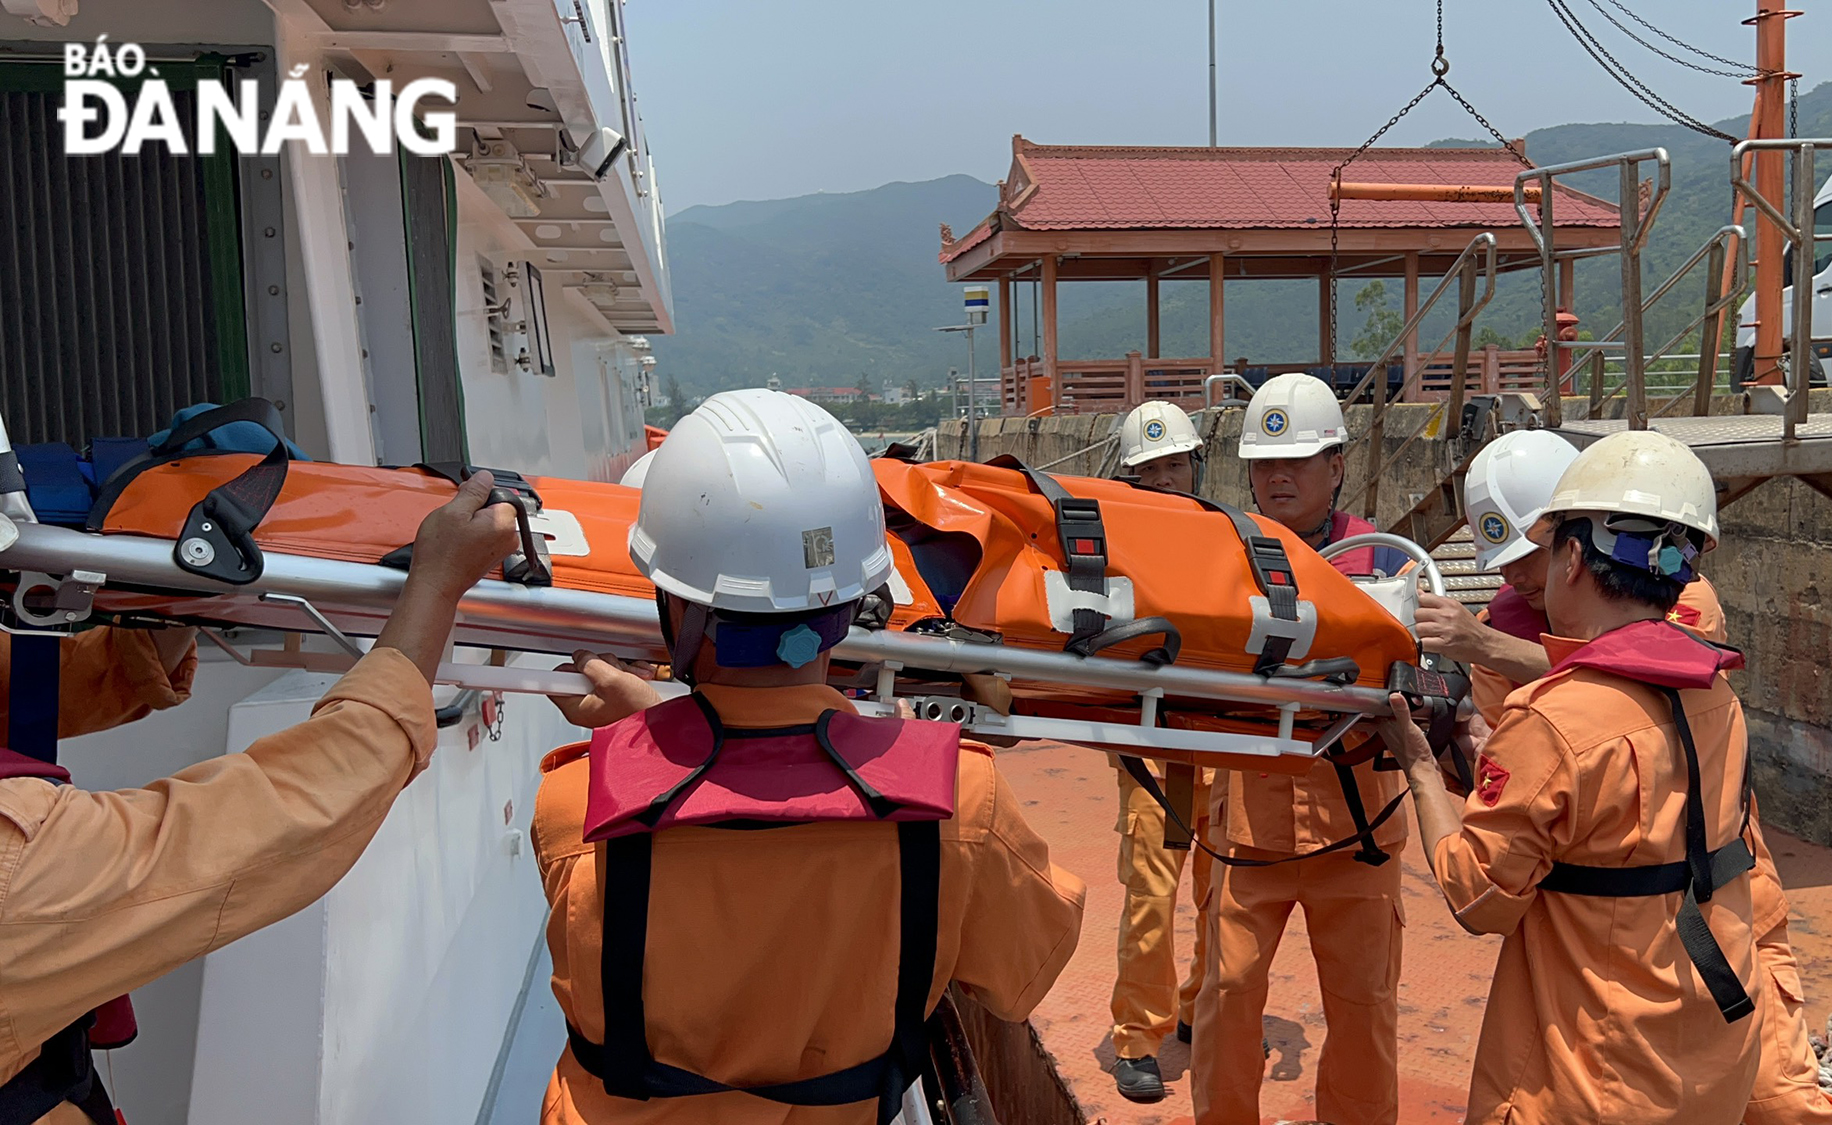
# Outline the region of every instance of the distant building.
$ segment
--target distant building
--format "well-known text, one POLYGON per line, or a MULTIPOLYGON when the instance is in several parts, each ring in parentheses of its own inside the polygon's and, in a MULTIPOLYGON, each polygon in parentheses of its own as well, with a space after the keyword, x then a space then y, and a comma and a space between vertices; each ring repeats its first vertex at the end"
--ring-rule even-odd
POLYGON ((863 393, 855 387, 793 387, 784 389, 788 394, 808 399, 813 402, 823 404, 848 404, 872 401, 878 396, 863 393))

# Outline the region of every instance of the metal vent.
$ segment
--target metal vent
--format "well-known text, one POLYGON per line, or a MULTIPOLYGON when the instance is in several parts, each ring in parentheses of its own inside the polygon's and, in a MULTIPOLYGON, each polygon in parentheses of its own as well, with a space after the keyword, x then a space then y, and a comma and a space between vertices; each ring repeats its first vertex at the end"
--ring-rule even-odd
POLYGON ((507 360, 502 323, 503 317, 497 311, 501 306, 498 294, 497 272, 488 259, 480 255, 478 261, 486 314, 491 369, 494 373, 507 374, 507 360))
MULTIPOLYGON (((225 402, 248 394, 234 157, 172 156, 163 145, 149 145, 138 155, 65 156, 57 111, 62 94, 45 82, 57 69, 37 62, 0 65, 0 405, 15 441, 66 441, 81 448, 93 436, 146 435, 164 427, 175 410, 199 401, 225 402)), ((193 142, 195 85, 171 91, 179 120, 193 142)))

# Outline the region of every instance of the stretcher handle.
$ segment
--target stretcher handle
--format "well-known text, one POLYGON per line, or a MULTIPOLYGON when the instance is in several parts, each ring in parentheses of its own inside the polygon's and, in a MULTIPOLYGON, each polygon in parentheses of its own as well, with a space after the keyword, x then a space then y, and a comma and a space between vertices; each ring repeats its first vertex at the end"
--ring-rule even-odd
POLYGON ((512 556, 504 563, 505 579, 535 586, 547 586, 552 584, 551 562, 545 549, 544 539, 533 531, 524 494, 507 487, 498 486, 492 488, 486 505, 507 504, 514 510, 521 547, 520 556, 512 556))
POLYGON ((1325 545, 1317 552, 1325 561, 1348 551, 1363 547, 1386 546, 1400 551, 1418 562, 1432 593, 1440 597, 1447 596, 1445 583, 1437 562, 1425 548, 1410 539, 1387 532, 1370 532, 1352 536, 1325 545))

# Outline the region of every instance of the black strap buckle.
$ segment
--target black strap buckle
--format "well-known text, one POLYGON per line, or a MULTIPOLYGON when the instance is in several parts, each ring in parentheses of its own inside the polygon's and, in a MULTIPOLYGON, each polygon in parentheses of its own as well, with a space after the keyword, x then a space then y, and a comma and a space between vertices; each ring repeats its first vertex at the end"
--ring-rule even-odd
POLYGON ((1072 558, 1106 559, 1105 532, 1098 500, 1067 496, 1055 503, 1060 538, 1066 554, 1072 558))
POLYGON ((1269 596, 1275 587, 1296 590, 1296 575, 1282 544, 1277 538, 1256 535, 1248 538, 1246 542, 1250 562, 1269 596))

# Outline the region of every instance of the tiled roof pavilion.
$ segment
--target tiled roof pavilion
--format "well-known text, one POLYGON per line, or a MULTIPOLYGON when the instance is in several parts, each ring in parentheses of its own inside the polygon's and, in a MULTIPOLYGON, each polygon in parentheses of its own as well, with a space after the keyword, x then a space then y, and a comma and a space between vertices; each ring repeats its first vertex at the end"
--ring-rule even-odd
MULTIPOLYGON (((1146 280, 1149 334, 1143 356, 1157 359, 1157 286, 1162 279, 1317 277, 1322 309, 1331 252, 1329 189, 1332 170, 1353 154, 1351 149, 1080 146, 1039 145, 1017 135, 996 211, 959 239, 944 226, 939 257, 951 282, 999 282, 1002 325, 1010 322, 1013 281, 1041 282, 1043 371, 1055 381, 1054 282, 1074 280, 1146 280)), ((1538 251, 1512 204, 1346 199, 1340 209, 1337 274, 1345 279, 1404 278, 1405 308, 1415 307, 1421 275, 1429 286, 1480 232, 1495 234, 1500 270, 1538 266, 1538 251)), ((1360 155, 1342 174, 1346 182, 1511 188, 1521 165, 1500 148, 1372 148, 1360 155)), ((1560 186, 1552 204, 1560 249, 1617 244, 1620 224, 1614 204, 1560 186)), ((1226 350, 1220 287, 1211 287, 1211 369, 1218 370, 1226 350)), ((1011 331, 1002 327, 1002 368, 1011 369, 1015 359, 1011 331)), ((1320 315, 1320 354, 1328 354, 1327 317, 1320 315)), ((1570 305, 1568 270, 1561 278, 1560 304, 1570 305)))

